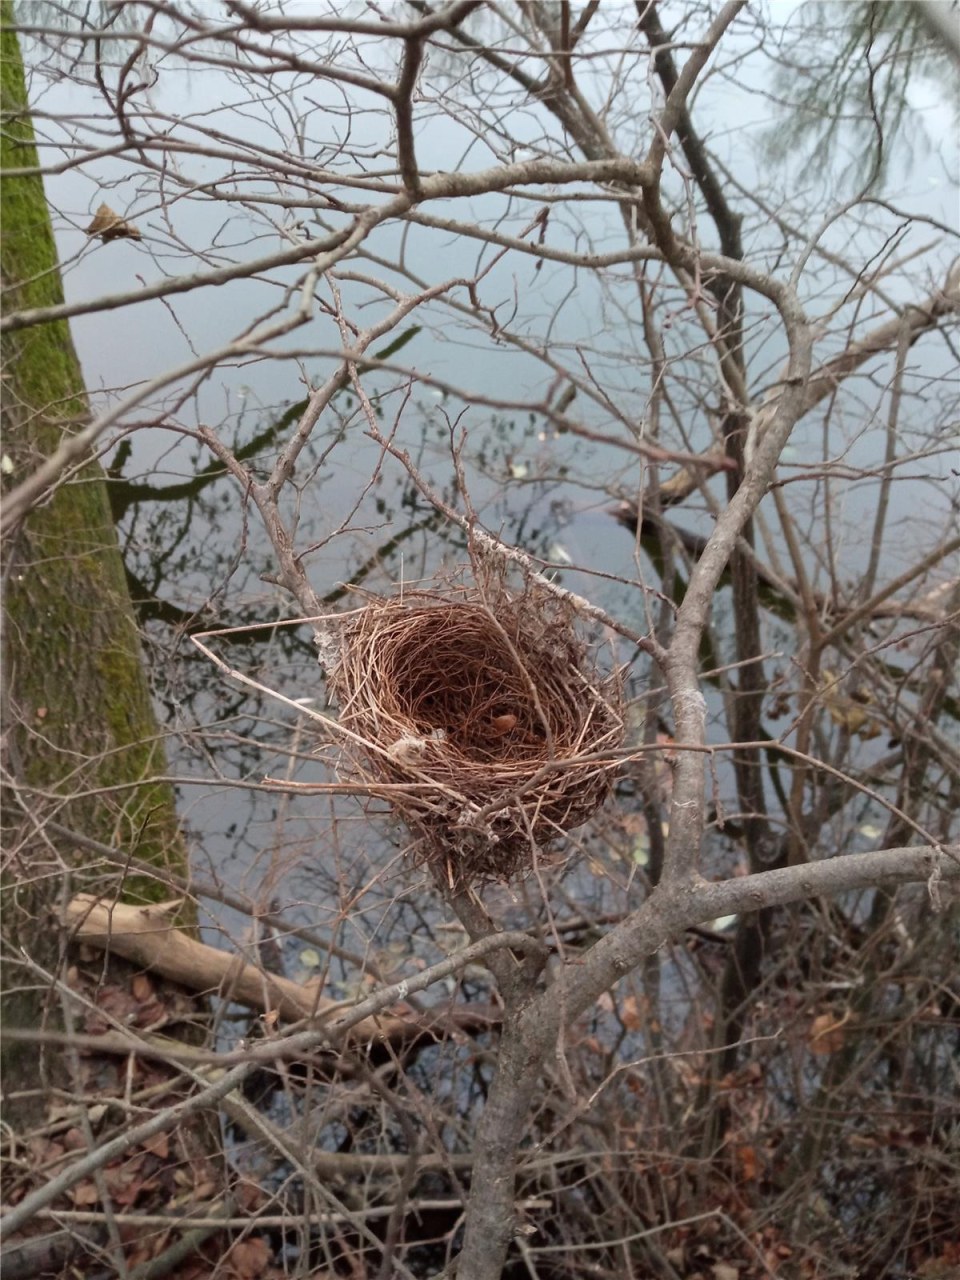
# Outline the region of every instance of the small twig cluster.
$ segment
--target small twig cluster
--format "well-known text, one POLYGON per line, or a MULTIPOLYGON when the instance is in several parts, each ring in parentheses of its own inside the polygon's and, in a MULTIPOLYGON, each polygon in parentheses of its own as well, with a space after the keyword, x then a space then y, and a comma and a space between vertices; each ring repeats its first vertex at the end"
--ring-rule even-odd
POLYGON ((498 580, 496 585, 445 593, 413 592, 371 602, 343 627, 340 662, 329 677, 340 706, 340 724, 364 743, 352 752, 354 767, 365 777, 401 786, 391 796, 395 811, 418 837, 419 854, 452 886, 522 874, 550 855, 557 838, 585 821, 607 796, 623 736, 619 675, 599 672, 578 632, 573 608, 530 586, 516 594, 498 580))

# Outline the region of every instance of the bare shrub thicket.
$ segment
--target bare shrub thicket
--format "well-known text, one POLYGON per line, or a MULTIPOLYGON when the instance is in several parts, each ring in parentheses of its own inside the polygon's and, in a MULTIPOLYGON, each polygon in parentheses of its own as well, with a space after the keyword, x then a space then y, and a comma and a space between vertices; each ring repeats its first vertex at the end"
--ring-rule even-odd
MULTIPOLYGON (((215 1277, 587 1277, 837 1280, 949 1276, 960 1266, 957 1076, 958 548, 954 38, 947 6, 856 4, 620 3, 198 4, 131 0, 123 5, 23 4, 13 10, 66 293, 63 303, 5 309, 2 326, 17 342, 68 319, 86 372, 90 404, 49 448, 4 458, 3 531, 16 573, 43 577, 50 565, 15 551, 53 494, 91 481, 89 458, 103 466, 191 860, 189 877, 144 861, 135 822, 82 830, 78 798, 111 807, 125 786, 91 774, 81 748, 64 784, 41 787, 8 755, 6 875, 45 893, 50 957, 17 944, 15 909, 4 918, 5 967, 42 995, 50 1018, 4 1031, 42 1064, 36 1085, 6 1097, 3 1273, 215 1277), (155 988, 153 974, 208 994, 200 1012, 155 988), (202 943, 177 927, 185 900, 199 905, 202 943), (124 903, 133 876, 167 907, 124 903)), ((12 675, 5 714, 42 752, 48 707, 28 705, 12 675)))

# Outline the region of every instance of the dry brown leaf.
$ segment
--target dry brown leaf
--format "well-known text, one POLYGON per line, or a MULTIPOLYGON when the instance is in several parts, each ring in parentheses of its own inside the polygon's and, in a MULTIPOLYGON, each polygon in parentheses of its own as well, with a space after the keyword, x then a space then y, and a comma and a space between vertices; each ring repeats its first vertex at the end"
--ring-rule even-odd
POLYGON ((271 1262, 271 1249, 263 1237, 254 1237, 236 1243, 229 1251, 225 1260, 229 1266, 231 1275, 238 1280, 259 1280, 271 1262))
POLYGON ((132 1156, 125 1158, 123 1163, 107 1167, 103 1174, 105 1184, 111 1196, 117 1204, 132 1205, 136 1200, 143 1184, 142 1169, 145 1152, 139 1151, 132 1156))
POLYGON ((848 1011, 838 1018, 835 1013, 823 1013, 814 1018, 808 1034, 808 1047, 813 1054, 827 1055, 837 1051, 843 1047, 845 1036, 843 1029, 849 1020, 850 1015, 848 1011))
POLYGON ((135 1025, 141 1028, 154 1027, 167 1020, 167 1010, 164 1004, 156 997, 141 1004, 134 1020, 135 1025))
POLYGON ((917 1271, 917 1276, 927 1280, 953 1280, 960 1272, 960 1238, 946 1241, 941 1255, 936 1258, 931 1258, 922 1263, 917 1271))
POLYGON ((154 988, 150 978, 147 974, 135 974, 131 981, 131 990, 136 1000, 140 1002, 144 1002, 152 997, 154 993, 154 988))
POLYGON ((69 1197, 76 1208, 90 1207, 98 1203, 98 1192, 93 1182, 81 1182, 69 1190, 69 1197))
POLYGON ((255 1210, 262 1208, 266 1201, 267 1196, 262 1186, 248 1178, 241 1177, 238 1181, 235 1190, 235 1196, 239 1209, 244 1212, 251 1213, 255 1210))
POLYGON ((751 1145, 741 1145, 736 1148, 737 1163, 740 1177, 744 1182, 752 1182, 757 1180, 759 1171, 759 1163, 756 1148, 751 1145))
POLYGON ((123 218, 105 203, 101 203, 97 210, 93 220, 86 230, 87 237, 99 236, 103 242, 119 239, 141 239, 141 233, 135 225, 123 218))
POLYGON ((139 1246, 127 1253, 126 1262, 128 1269, 132 1270, 137 1267, 141 1267, 146 1263, 154 1256, 150 1249, 139 1246))
POLYGON ((849 696, 842 691, 841 682, 833 671, 824 667, 822 674, 821 698, 833 721, 852 735, 857 735, 866 740, 877 737, 883 730, 871 714, 869 708, 872 698, 860 690, 849 696))
POLYGON ((144 1140, 141 1145, 144 1150, 162 1160, 166 1160, 169 1156, 169 1135, 165 1133, 158 1133, 144 1140))
POLYGON ((620 1019, 625 1029, 629 1031, 637 1031, 645 1025, 645 1018, 635 996, 628 996, 622 1002, 619 1011, 620 1019))
POLYGON ((97 1008, 118 1021, 125 1022, 136 1014, 137 1008, 136 1002, 129 990, 116 984, 112 983, 103 985, 96 994, 96 1002, 97 1008))
POLYGON ((181 1269, 179 1276, 179 1280, 210 1280, 212 1272, 210 1263, 203 1260, 198 1260, 187 1265, 186 1269, 181 1269))

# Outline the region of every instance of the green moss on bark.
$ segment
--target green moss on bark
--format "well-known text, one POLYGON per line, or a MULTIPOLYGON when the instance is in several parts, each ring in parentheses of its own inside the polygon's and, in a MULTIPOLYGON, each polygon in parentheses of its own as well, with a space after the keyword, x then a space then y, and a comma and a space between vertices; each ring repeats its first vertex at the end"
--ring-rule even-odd
MULTIPOLYGON (((33 511, 4 549, 4 702, 7 748, 6 844, 11 861, 4 879, 4 937, 46 964, 55 959, 58 935, 50 920, 63 884, 62 869, 71 868, 71 889, 103 887, 104 867, 95 882, 89 859, 64 840, 42 832, 47 818, 164 868, 184 874, 186 861, 171 786, 150 780, 166 772, 165 752, 155 716, 102 468, 90 459, 33 511)), ((55 305, 63 300, 56 248, 40 175, 10 171, 36 169, 37 157, 20 52, 8 0, 0 6, 2 50, 2 246, 0 252, 5 310, 55 305)), ((31 472, 88 414, 83 376, 66 322, 54 322, 2 337, 4 483, 9 486, 31 472)), ((125 900, 159 900, 166 896, 161 883, 145 877, 128 877, 121 888, 125 900)), ((5 1010, 20 1023, 24 1021, 23 993, 16 1011, 5 1010)))

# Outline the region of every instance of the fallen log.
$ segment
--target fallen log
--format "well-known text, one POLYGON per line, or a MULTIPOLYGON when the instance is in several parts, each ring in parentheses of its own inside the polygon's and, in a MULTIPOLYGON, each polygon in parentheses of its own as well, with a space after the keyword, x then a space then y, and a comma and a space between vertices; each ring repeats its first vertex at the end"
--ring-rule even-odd
MULTIPOLYGON (((87 894, 77 894, 65 909, 63 922, 74 940, 125 958, 151 972, 198 993, 210 994, 274 1015, 284 1022, 308 1021, 319 1026, 356 1003, 331 999, 322 995, 322 982, 312 981, 301 984, 266 971, 242 958, 202 943, 176 927, 171 920, 180 902, 143 906, 102 900, 87 894)), ((356 1023, 346 1034, 346 1043, 408 1044, 423 1037, 440 1038, 449 1031, 487 1029, 497 1021, 489 1006, 469 1006, 455 1010, 421 1014, 402 1002, 389 1011, 356 1023)))

